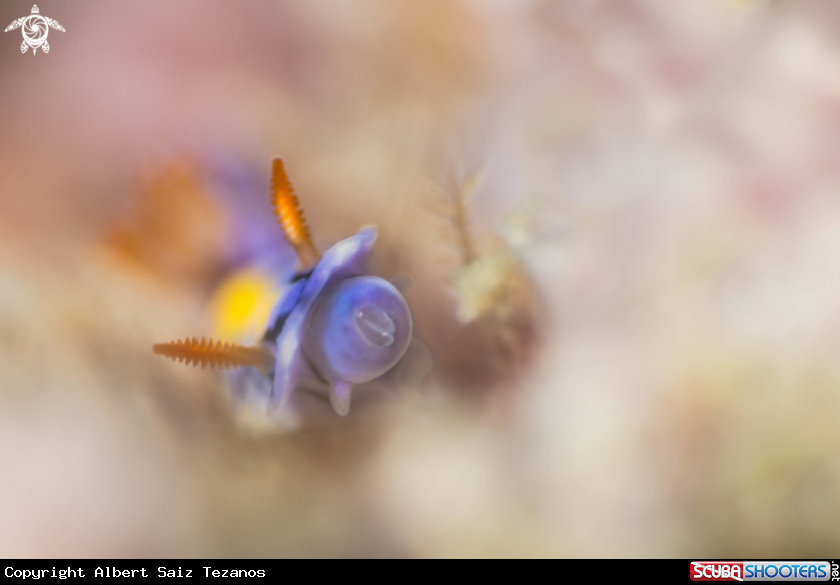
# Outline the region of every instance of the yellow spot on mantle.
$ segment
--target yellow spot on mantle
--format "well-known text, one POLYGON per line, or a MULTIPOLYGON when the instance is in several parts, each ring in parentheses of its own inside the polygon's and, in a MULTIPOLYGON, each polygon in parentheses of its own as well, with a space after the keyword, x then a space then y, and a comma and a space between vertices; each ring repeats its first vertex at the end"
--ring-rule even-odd
POLYGON ((281 290, 267 274, 254 269, 247 269, 236 273, 226 279, 215 293, 211 302, 211 314, 213 335, 220 339, 242 343, 256 343, 264 334, 271 311, 279 298, 281 290))

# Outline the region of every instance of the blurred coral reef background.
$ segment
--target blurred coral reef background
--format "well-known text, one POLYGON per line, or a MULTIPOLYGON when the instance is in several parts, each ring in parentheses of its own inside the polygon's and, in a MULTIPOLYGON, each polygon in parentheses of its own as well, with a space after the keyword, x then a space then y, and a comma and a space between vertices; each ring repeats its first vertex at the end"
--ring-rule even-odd
MULTIPOLYGON (((50 54, 20 55, 18 32, 0 34, 0 550, 3 557, 225 556, 241 557, 638 556, 722 557, 829 556, 840 547, 840 22, 840 4, 829 0, 559 0, 103 1, 38 4, 67 31, 50 33, 50 54), (226 275, 268 248, 279 275, 295 266, 268 209, 270 160, 282 156, 323 249, 370 223, 381 229, 372 267, 381 276, 408 274, 417 335, 430 347, 437 367, 421 388, 291 432, 272 431, 236 416, 222 376, 165 361, 151 354, 152 343, 211 331, 213 294, 226 275)), ((0 22, 30 14, 31 4, 16 0, 0 6, 0 22)))

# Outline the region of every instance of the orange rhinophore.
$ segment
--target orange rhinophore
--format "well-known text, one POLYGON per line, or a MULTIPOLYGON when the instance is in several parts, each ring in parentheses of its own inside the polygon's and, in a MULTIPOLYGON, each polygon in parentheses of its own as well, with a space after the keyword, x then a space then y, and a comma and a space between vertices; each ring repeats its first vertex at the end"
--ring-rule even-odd
POLYGON ((181 341, 153 345, 153 353, 191 365, 206 367, 228 369, 232 367, 250 366, 269 371, 273 370, 275 359, 273 354, 267 348, 260 346, 251 347, 205 339, 188 338, 181 341))
POLYGON ((279 222, 287 239, 295 250, 301 262, 302 270, 307 270, 315 266, 321 258, 321 254, 315 246, 312 239, 297 197, 294 193, 285 171, 282 159, 274 159, 272 173, 272 186, 273 196, 272 203, 279 222))

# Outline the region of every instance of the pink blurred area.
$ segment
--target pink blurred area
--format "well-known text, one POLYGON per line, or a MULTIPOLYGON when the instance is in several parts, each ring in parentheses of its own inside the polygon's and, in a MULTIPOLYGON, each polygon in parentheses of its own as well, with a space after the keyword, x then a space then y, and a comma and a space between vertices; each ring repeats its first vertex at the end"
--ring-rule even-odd
MULTIPOLYGON (((37 5, 67 30, 49 32, 50 53, 20 54, 20 30, 0 36, 0 557, 579 556, 775 557, 828 555, 840 542, 840 263, 840 44, 840 6, 829 0, 541 0, 121 1, 80 0, 37 5), (227 267, 233 218, 263 222, 259 188, 274 157, 283 157, 320 246, 326 247, 371 223, 380 229, 373 267, 380 275, 409 274, 416 331, 430 346, 438 367, 428 386, 348 419, 284 434, 250 426, 235 418, 222 378, 153 357, 151 343, 205 331, 207 300, 227 267), (519 265, 540 306, 527 352, 506 352, 513 374, 499 375, 493 325, 458 324, 457 255, 434 190, 482 168, 484 180, 465 208, 479 257, 488 258, 505 241, 519 265), (190 168, 203 195, 148 196, 163 172, 190 168), (143 272, 113 253, 114 233, 123 234, 143 272), (230 173, 251 177, 252 189, 219 186, 230 173)), ((32 5, 17 0, 0 5, 0 23, 28 15, 32 5)))

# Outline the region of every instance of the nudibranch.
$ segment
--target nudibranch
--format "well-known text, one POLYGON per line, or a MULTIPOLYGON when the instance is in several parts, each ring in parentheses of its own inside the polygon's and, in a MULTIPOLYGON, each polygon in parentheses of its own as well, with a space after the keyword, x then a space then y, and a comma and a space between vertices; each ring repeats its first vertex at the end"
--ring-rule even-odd
POLYGON ((314 244, 298 200, 287 177, 282 160, 274 159, 272 173, 272 202, 279 225, 300 260, 300 269, 284 289, 271 314, 261 343, 250 346, 193 338, 153 346, 154 353, 194 365, 247 370, 247 376, 260 376, 262 384, 269 391, 268 402, 269 408, 283 408, 297 390, 327 390, 332 407, 341 416, 348 415, 353 387, 387 375, 406 353, 412 340, 412 314, 400 291, 390 281, 368 274, 366 266, 377 236, 376 227, 365 227, 356 234, 339 242, 322 254, 314 244))

